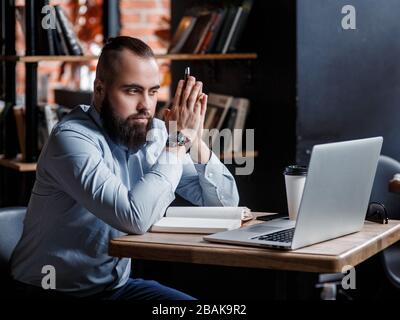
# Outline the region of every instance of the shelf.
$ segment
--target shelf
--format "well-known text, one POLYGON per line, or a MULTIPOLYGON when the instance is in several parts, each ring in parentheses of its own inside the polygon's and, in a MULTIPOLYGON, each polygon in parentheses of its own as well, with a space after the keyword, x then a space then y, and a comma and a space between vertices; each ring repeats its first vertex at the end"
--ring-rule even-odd
POLYGON ((26 163, 21 160, 21 155, 20 155, 15 159, 4 159, 4 155, 0 155, 0 166, 6 167, 9 168, 16 170, 20 172, 31 172, 36 171, 37 164, 35 163, 26 163))
MULTIPOLYGON (((184 60, 188 61, 191 60, 224 60, 247 59, 257 59, 257 53, 230 53, 228 54, 168 54, 156 55, 157 59, 184 60)), ((98 59, 98 56, 0 56, 0 61, 11 61, 29 63, 48 61, 77 62, 86 62, 98 59)))
POLYGON ((254 158, 258 156, 258 151, 252 151, 246 150, 248 151, 244 151, 244 154, 240 152, 236 152, 232 153, 233 152, 224 153, 220 155, 220 160, 229 159, 248 158, 254 158))
POLYGON ((95 60, 99 59, 98 58, 97 56, 0 56, 0 61, 4 61, 27 62, 32 62, 53 61, 74 62, 85 62, 95 60))
POLYGON ((183 60, 221 60, 248 59, 257 59, 257 54, 255 53, 230 53, 228 54, 176 54, 156 55, 157 60, 158 59, 183 60))
MULTIPOLYGON (((0 155, 0 166, 1 166, 13 169, 20 172, 31 172, 36 171, 37 164, 35 163, 26 163, 22 161, 21 160, 21 155, 20 155, 15 159, 4 159, 4 155, 0 155)), ((258 153, 257 151, 246 151, 244 155, 241 153, 225 153, 220 155, 220 160, 227 159, 250 158, 257 157, 258 153)))

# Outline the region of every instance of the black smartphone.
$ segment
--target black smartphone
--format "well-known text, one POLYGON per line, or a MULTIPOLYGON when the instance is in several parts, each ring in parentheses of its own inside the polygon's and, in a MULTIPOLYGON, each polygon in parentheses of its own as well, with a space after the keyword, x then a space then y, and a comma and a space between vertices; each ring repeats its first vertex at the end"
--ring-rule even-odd
POLYGON ((288 215, 283 213, 277 213, 279 214, 267 215, 259 216, 256 218, 257 220, 268 221, 280 218, 288 218, 288 215))

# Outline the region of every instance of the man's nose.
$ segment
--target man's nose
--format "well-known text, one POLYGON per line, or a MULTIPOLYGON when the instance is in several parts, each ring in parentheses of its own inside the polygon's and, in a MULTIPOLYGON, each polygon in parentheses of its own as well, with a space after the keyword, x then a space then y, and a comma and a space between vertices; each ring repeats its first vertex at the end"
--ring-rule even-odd
POLYGON ((150 100, 148 95, 147 94, 143 94, 142 97, 139 102, 137 106, 137 109, 140 110, 149 110, 150 108, 150 100))

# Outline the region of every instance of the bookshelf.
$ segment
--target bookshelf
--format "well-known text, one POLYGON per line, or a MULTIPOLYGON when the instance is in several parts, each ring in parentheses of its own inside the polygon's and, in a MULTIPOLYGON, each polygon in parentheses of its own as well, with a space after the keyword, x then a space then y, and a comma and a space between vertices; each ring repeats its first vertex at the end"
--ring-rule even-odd
MULTIPOLYGON (((226 54, 162 54, 156 55, 156 59, 167 59, 175 61, 208 60, 248 60, 257 59, 257 53, 228 53, 226 54)), ((97 60, 99 56, 0 56, 0 61, 4 61, 26 63, 36 63, 51 61, 76 62, 83 62, 97 60)), ((0 155, 0 166, 6 167, 21 172, 36 171, 36 162, 26 162, 22 160, 21 155, 7 160, 4 155, 0 155)), ((243 154, 231 153, 224 153, 220 155, 220 159, 232 159, 252 157, 256 157, 258 153, 254 151, 243 154)))
MULTIPOLYGON (((208 60, 248 60, 257 59, 257 53, 228 53, 226 54, 162 54, 156 55, 156 59, 167 59, 175 61, 208 60)), ((0 61, 27 63, 36 63, 51 61, 76 62, 83 62, 97 60, 99 56, 0 56, 0 61)), ((36 169, 36 162, 26 162, 22 160, 21 155, 10 159, 5 158, 4 155, 0 155, 0 165, 9 168, 22 172, 35 171, 36 169)), ((258 153, 253 151, 244 154, 230 153, 225 153, 220 155, 220 159, 236 158, 256 157, 258 153)))
MULTIPOLYGON (((176 60, 171 61, 172 87, 175 87, 177 83, 184 73, 185 67, 190 66, 192 74, 203 82, 206 92, 250 99, 250 107, 245 128, 254 130, 255 136, 253 153, 246 152, 246 157, 252 156, 254 163, 254 170, 251 175, 235 176, 239 191, 241 204, 250 206, 253 210, 279 212, 287 210, 286 204, 284 180, 281 173, 285 166, 295 162, 296 126, 295 117, 296 99, 296 2, 285 0, 276 2, 255 0, 244 29, 242 37, 237 48, 238 52, 255 52, 257 59, 237 60, 222 59, 213 61, 201 60, 182 61, 176 60), (286 25, 277 31, 276 25, 282 23, 286 25), (273 11, 275 14, 272 18, 268 13, 273 11)), ((210 5, 212 8, 219 5, 223 6, 237 5, 242 1, 208 0, 173 0, 171 4, 171 17, 172 35, 184 16, 194 8, 210 5)), ((239 162, 228 164, 228 169, 234 174, 239 162)), ((230 155, 222 154, 221 158, 228 159, 230 155)))

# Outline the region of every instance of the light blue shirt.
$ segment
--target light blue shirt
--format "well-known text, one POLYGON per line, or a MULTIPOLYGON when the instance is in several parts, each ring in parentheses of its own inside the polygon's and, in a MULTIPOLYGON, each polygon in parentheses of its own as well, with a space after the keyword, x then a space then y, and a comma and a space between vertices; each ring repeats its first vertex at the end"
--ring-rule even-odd
POLYGON ((199 206, 237 206, 239 200, 235 179, 213 153, 207 164, 194 164, 188 154, 179 162, 173 154, 164 150, 167 134, 164 122, 154 118, 153 127, 145 145, 135 152, 114 143, 104 131, 99 114, 94 107, 82 105, 73 110, 55 127, 42 151, 38 162, 36 178, 24 223, 23 235, 14 252, 11 263, 13 277, 20 282, 40 286, 47 273, 42 273, 42 268, 47 265, 54 266, 56 273, 56 289, 77 296, 85 296, 120 287, 128 280, 130 273, 130 259, 112 257, 108 255, 108 244, 111 239, 128 234, 144 234, 154 222, 161 218, 175 197, 175 191, 184 198, 199 206), (173 158, 174 163, 168 164, 167 160, 173 158))

